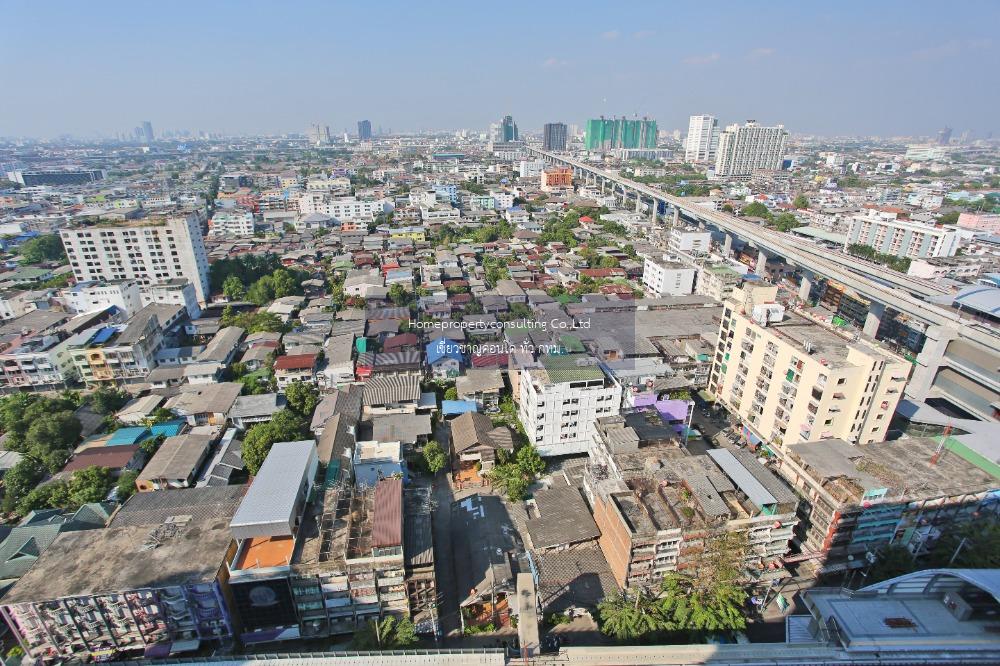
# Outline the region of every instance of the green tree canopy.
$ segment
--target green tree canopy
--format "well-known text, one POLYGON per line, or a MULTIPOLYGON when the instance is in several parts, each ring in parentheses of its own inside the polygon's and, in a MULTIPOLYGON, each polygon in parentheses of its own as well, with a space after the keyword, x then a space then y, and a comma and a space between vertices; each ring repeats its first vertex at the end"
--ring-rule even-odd
POLYGON ((245 299, 247 294, 245 285, 237 275, 230 275, 224 280, 222 288, 223 294, 231 301, 241 301, 245 299))
POLYGON ((805 209, 809 208, 810 202, 808 198, 803 194, 798 194, 793 201, 793 206, 797 209, 805 209))
POLYGON ((457 388, 453 386, 446 389, 444 393, 444 400, 458 400, 457 388))
POLYGON ((437 441, 431 439, 424 447, 422 454, 428 468, 432 474, 435 474, 445 467, 447 463, 447 456, 445 452, 437 441))
POLYGON ((762 203, 755 201, 743 207, 741 211, 743 216, 770 219, 772 215, 769 209, 762 203))
POLYGON ((648 639, 663 627, 655 600, 643 590, 627 588, 601 601, 598 606, 601 631, 620 642, 627 642, 648 639))
POLYGON ((800 224, 797 218, 792 214, 788 212, 783 212, 774 218, 773 224, 776 229, 783 232, 787 232, 801 225, 800 224))
POLYGON ((49 234, 36 237, 24 242, 20 245, 19 252, 24 262, 30 264, 63 260, 66 256, 65 251, 61 240, 59 236, 54 234, 49 234))
POLYGON ((307 423, 298 415, 289 409, 282 409, 275 413, 271 421, 256 424, 247 431, 244 437, 242 451, 244 462, 248 471, 252 475, 256 475, 274 443, 282 441, 295 441, 305 436, 307 431, 307 423))
POLYGON ((319 401, 319 391, 315 384, 298 381, 292 381, 285 389, 285 395, 288 407, 304 419, 311 419, 313 413, 319 401))
POLYGON ((390 615, 381 619, 370 620, 355 633, 351 645, 354 650, 364 651, 391 650, 404 648, 417 642, 415 627, 409 618, 400 618, 390 615))
POLYGON ((115 413, 126 405, 131 400, 131 396, 126 390, 102 386, 89 395, 88 399, 93 410, 102 415, 109 415, 115 413))

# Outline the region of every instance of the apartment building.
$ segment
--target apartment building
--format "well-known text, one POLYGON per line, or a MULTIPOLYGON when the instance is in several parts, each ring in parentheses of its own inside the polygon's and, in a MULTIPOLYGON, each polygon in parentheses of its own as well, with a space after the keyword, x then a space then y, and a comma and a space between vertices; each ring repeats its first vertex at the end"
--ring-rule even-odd
POLYGON ((753 441, 779 446, 818 439, 835 438, 858 444, 883 441, 909 375, 910 362, 865 340, 848 338, 834 328, 775 303, 777 287, 747 285, 733 291, 733 296, 726 301, 709 386, 710 393, 744 422, 744 434, 753 441))
POLYGON ((710 264, 698 266, 695 294, 707 296, 717 301, 725 301, 731 296, 733 291, 744 279, 744 274, 734 268, 724 264, 710 264))
POLYGON ((68 347, 67 342, 56 335, 38 335, 17 341, 0 352, 0 367, 3 371, 0 375, 0 384, 11 387, 38 389, 54 389, 66 386, 66 382, 77 376, 71 356, 65 352, 68 347))
POLYGON ((253 212, 248 210, 231 209, 229 210, 221 210, 215 213, 208 223, 209 228, 208 232, 209 236, 224 237, 228 236, 235 237, 252 237, 255 231, 254 216, 253 212))
POLYGON ((326 192, 318 191, 300 193, 298 200, 299 215, 305 216, 318 213, 340 220, 349 219, 356 219, 373 220, 379 213, 392 211, 392 205, 387 199, 367 200, 360 200, 354 197, 336 198, 326 192))
POLYGON ((560 189, 572 188, 573 180, 573 173, 571 168, 567 167, 559 168, 558 166, 544 170, 541 174, 541 189, 547 192, 560 189))
POLYGON ((959 227, 974 230, 978 232, 984 232, 996 235, 1000 234, 1000 214, 994 213, 972 213, 964 212, 960 214, 957 223, 959 227))
POLYGON ((997 519, 996 495, 1000 485, 995 467, 953 438, 914 437, 858 446, 837 439, 798 443, 778 452, 779 464, 776 471, 807 500, 800 505, 800 520, 795 533, 799 553, 785 558, 787 562, 809 562, 819 574, 869 566, 867 555, 891 543, 908 547, 915 557, 928 551, 943 533, 977 520, 992 521, 997 519))
POLYGON ((621 388, 615 380, 607 376, 594 358, 584 354, 571 354, 563 356, 542 356, 539 367, 529 367, 522 370, 519 382, 519 417, 529 438, 543 457, 586 452, 594 432, 596 418, 617 413, 621 403, 621 388))
POLYGON ((900 219, 897 212, 870 209, 865 215, 852 216, 844 247, 856 244, 867 245, 879 253, 902 257, 918 258, 929 257, 947 257, 955 255, 959 247, 960 236, 958 231, 951 227, 927 224, 900 219))
POLYGON ((201 313, 195 284, 185 278, 174 278, 143 287, 140 292, 140 299, 144 307, 152 304, 181 306, 191 320, 197 319, 201 313))
POLYGON ((711 562, 713 552, 741 553, 743 580, 758 582, 787 575, 780 560, 788 551, 796 521, 797 496, 745 449, 711 449, 707 455, 692 455, 680 445, 674 429, 666 426, 653 409, 598 419, 584 475, 584 487, 600 531, 599 544, 620 587, 652 587, 669 572, 694 573, 711 562))
POLYGON ((696 164, 701 163, 714 164, 719 142, 719 132, 718 119, 709 115, 692 115, 689 119, 689 126, 685 144, 685 162, 696 164))
POLYGON ((149 372, 156 367, 155 354, 163 342, 163 329, 154 308, 145 308, 125 324, 95 326, 73 336, 65 342, 78 376, 88 385, 104 383, 132 383, 143 380, 149 372))
POLYGON ((102 223, 64 229, 60 233, 71 266, 77 281, 113 281, 133 278, 145 286, 179 278, 189 279, 194 285, 199 303, 206 302, 209 290, 209 265, 201 231, 202 213, 192 212, 185 215, 145 219, 137 222, 115 225, 102 223))
POLYGON ((649 296, 655 298, 666 296, 673 296, 690 295, 693 291, 696 271, 696 267, 677 261, 671 261, 663 259, 655 259, 647 257, 644 261, 642 279, 644 289, 649 296))
POLYGON ((143 305, 140 295, 140 285, 138 281, 131 279, 82 282, 62 290, 60 294, 71 312, 78 313, 88 313, 106 309, 112 305, 122 310, 128 317, 134 315, 143 305))
POLYGON ((771 127, 760 126, 754 120, 749 120, 743 125, 734 124, 729 126, 720 134, 715 164, 715 176, 736 179, 748 179, 757 170, 775 171, 781 167, 788 133, 782 125, 771 127))
POLYGON ((668 244, 669 250, 673 253, 702 254, 708 254, 711 249, 711 233, 694 228, 675 228, 671 230, 668 240, 668 244))

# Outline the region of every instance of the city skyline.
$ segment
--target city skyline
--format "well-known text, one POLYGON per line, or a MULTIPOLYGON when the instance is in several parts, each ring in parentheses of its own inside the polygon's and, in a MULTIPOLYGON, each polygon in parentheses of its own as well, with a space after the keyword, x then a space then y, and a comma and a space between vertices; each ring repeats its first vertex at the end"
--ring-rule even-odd
POLYGON ((282 9, 290 20, 298 13, 311 18, 292 33, 238 41, 274 19, 272 6, 261 3, 180 4, 173 13, 155 16, 115 2, 94 6, 61 5, 59 12, 41 12, 24 2, 6 7, 6 29, 0 28, 0 54, 16 65, 7 74, 9 88, 34 91, 0 110, 0 135, 46 138, 67 134, 83 137, 112 136, 147 118, 159 132, 178 127, 232 135, 302 133, 318 120, 339 132, 354 128, 359 117, 400 132, 465 129, 481 132, 507 112, 528 132, 537 132, 546 121, 579 124, 599 115, 655 118, 662 130, 684 129, 691 114, 712 114, 724 125, 754 119, 765 125, 782 123, 794 134, 871 136, 934 135, 945 125, 981 137, 996 130, 993 113, 1000 94, 986 86, 1000 54, 988 28, 1000 17, 1000 7, 984 2, 961 3, 976 21, 957 24, 939 21, 939 6, 929 3, 843 4, 834 16, 816 8, 781 2, 732 22, 736 4, 700 8, 648 5, 632 13, 643 21, 591 20, 592 12, 569 12, 565 7, 523 5, 516 51, 509 50, 510 24, 488 21, 480 8, 446 4, 431 16, 420 8, 396 4, 382 9, 304 3, 282 9), (201 47, 220 40, 229 43, 240 66, 222 76, 201 47), (261 79, 286 78, 283 105, 258 104, 257 96, 261 79), (956 105, 948 96, 927 94, 938 87, 978 90, 976 104, 956 105), (103 103, 110 84, 132 83, 127 104, 103 103), (350 62, 356 53, 364 53, 364 75, 335 63, 350 62), (461 96, 446 93, 460 82, 461 96), (380 49, 363 48, 377 38, 380 49), (719 38, 705 41, 706 28, 719 38))

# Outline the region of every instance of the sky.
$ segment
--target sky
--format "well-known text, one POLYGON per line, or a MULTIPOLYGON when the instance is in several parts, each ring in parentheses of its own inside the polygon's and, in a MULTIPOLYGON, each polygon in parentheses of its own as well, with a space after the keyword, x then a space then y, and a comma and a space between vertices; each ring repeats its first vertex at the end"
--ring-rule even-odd
POLYGON ((639 114, 657 119, 661 129, 686 128, 689 114, 717 115, 722 125, 752 119, 768 124, 783 123, 792 133, 826 135, 931 135, 945 125, 980 136, 1000 130, 1000 1, 955 1, 717 2, 437 2, 433 0, 367 2, 180 0, 157 2, 0 0, 0 136, 112 135, 150 120, 155 130, 182 129, 241 134, 304 132, 314 121, 329 125, 333 133, 354 132, 359 118, 393 132, 453 129, 483 130, 509 112, 526 132, 555 121, 583 125, 588 117, 639 114))

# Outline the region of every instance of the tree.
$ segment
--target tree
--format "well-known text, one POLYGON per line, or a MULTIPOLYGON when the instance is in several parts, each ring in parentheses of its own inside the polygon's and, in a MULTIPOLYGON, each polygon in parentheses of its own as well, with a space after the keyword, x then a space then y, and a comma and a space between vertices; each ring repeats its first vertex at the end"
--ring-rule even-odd
POLYGON ((390 650, 404 648, 417 642, 415 627, 409 618, 400 618, 390 615, 381 619, 370 620, 359 630, 355 634, 352 640, 352 648, 359 651, 376 650, 390 650))
POLYGON ((805 209, 809 208, 810 202, 808 198, 803 194, 798 194, 793 201, 793 206, 797 209, 805 209))
POLYGON ((649 637, 660 629, 662 625, 658 616, 658 610, 652 598, 645 592, 639 589, 627 588, 601 601, 598 605, 601 631, 620 642, 632 641, 649 637))
POLYGON ((235 275, 229 275, 223 283, 223 293, 229 301, 242 301, 247 297, 246 288, 240 278, 235 275))
POLYGON ((319 392, 317 387, 312 383, 297 381, 292 381, 285 389, 285 395, 288 407, 296 413, 304 418, 311 418, 312 415, 319 401, 319 392))
POLYGON ((31 458, 23 458, 6 472, 3 478, 4 488, 3 510, 7 512, 14 511, 17 504, 21 499, 32 491, 45 475, 45 469, 41 462, 31 458))
POLYGON ((93 410, 102 415, 109 415, 115 413, 127 404, 132 396, 126 391, 102 386, 89 396, 89 403, 93 410))
POLYGON ((457 388, 453 386, 446 389, 444 393, 444 400, 458 400, 457 388))
POLYGON ((445 467, 447 463, 447 455, 437 441, 431 440, 424 446, 423 455, 425 461, 431 473, 435 474, 445 467))
POLYGON ((869 571, 867 579, 868 584, 873 584, 911 572, 916 568, 913 555, 906 546, 891 544, 884 547, 879 551, 877 559, 869 571))
POLYGON ((53 261, 60 261, 66 257, 65 251, 61 240, 59 236, 54 234, 48 234, 35 237, 21 244, 19 252, 25 263, 32 264, 53 261))
POLYGON ((87 503, 103 501, 113 485, 111 474, 109 468, 93 465, 74 472, 68 484, 69 499, 73 506, 80 506, 87 503))
POLYGON ((117 491, 117 497, 119 502, 124 502, 134 494, 137 489, 135 483, 138 476, 138 472, 133 470, 127 470, 122 472, 118 479, 116 487, 117 491))
POLYGON ((938 223, 952 225, 957 224, 960 215, 960 211, 951 211, 942 214, 937 218, 938 223))
POLYGON ((741 212, 743 216, 770 219, 772 215, 769 209, 764 204, 755 201, 744 207, 741 212))
POLYGON ((390 286, 388 293, 389 299, 397 306, 402 306, 408 303, 410 296, 406 289, 402 285, 397 283, 390 286))
POLYGON ((253 476, 257 474, 273 444, 280 441, 295 441, 306 435, 307 423, 298 415, 289 409, 282 409, 275 413, 271 421, 256 424, 247 431, 244 437, 242 451, 244 462, 249 473, 253 476))
POLYGON ((660 596, 655 601, 660 619, 660 628, 665 631, 706 632, 741 630, 746 627, 746 619, 742 611, 747 595, 744 589, 731 580, 715 581, 707 589, 699 589, 692 580, 678 573, 670 573, 662 580, 660 596))
POLYGON ((545 470, 545 463, 534 446, 529 443, 519 449, 516 454, 516 458, 517 464, 523 473, 527 475, 531 478, 535 478, 545 470))
POLYGON ((34 457, 42 462, 50 473, 55 473, 64 465, 70 454, 73 445, 80 436, 82 429, 80 421, 70 411, 61 411, 41 416, 31 424, 25 436, 26 455, 34 457))
POLYGON ((785 232, 800 226, 798 219, 792 214, 788 212, 783 212, 774 218, 773 224, 776 229, 780 231, 785 232))
POLYGON ((614 256, 606 255, 601 257, 599 264, 600 268, 615 268, 619 266, 619 261, 614 256))

